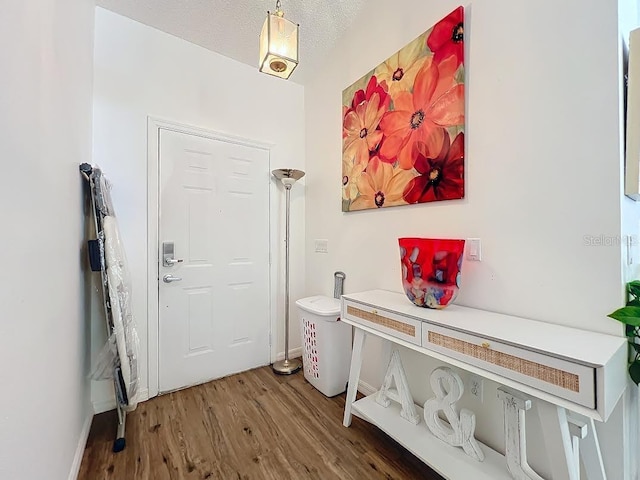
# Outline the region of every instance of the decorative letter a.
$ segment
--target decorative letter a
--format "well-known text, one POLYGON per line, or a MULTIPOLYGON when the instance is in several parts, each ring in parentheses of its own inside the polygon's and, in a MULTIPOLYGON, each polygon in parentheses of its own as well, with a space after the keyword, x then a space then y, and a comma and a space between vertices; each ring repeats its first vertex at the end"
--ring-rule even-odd
POLYGON ((376 402, 385 407, 389 406, 391 400, 401 404, 401 417, 416 425, 420 422, 420 417, 417 413, 413 399, 411 395, 406 377, 399 354, 398 350, 393 350, 388 368, 382 385, 376 397, 376 402), (390 389, 392 381, 395 381, 396 389, 390 389))

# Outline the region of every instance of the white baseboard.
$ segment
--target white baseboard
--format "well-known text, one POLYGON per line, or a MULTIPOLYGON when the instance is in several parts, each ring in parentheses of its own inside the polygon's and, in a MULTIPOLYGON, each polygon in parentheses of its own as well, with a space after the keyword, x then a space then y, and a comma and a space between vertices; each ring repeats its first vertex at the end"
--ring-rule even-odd
POLYGON ((361 380, 360 380, 358 384, 358 391, 364 395, 367 396, 372 394, 379 390, 378 389, 365 382, 361 380))
MULTIPOLYGON (((116 409, 116 402, 114 397, 112 397, 107 399, 94 401, 93 406, 94 414, 98 415, 97 414, 116 409)), ((148 389, 140 390, 138 397, 138 402, 143 402, 149 400, 148 389)))
MULTIPOLYGON (((302 355, 302 347, 298 347, 289 350, 289 356, 290 358, 294 358, 301 357, 302 355)), ((276 360, 274 361, 279 361, 284 359, 284 352, 281 352, 276 355, 276 360)))
POLYGON ((77 447, 69 475, 69 480, 76 480, 78 476, 80 470, 83 457, 91 427, 93 416, 93 414, 89 413, 86 418, 81 431, 77 447))
POLYGON ((93 406, 94 413, 95 415, 106 412, 112 410, 116 408, 116 403, 114 398, 110 398, 110 399, 94 401, 93 406))

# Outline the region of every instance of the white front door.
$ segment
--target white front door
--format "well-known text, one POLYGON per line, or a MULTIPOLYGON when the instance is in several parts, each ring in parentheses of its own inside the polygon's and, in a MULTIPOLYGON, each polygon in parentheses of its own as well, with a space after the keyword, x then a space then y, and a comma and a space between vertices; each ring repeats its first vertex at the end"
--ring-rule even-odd
POLYGON ((269 154, 267 150, 161 129, 160 133, 159 259, 159 392, 166 392, 267 364, 270 360, 269 233, 269 154), (172 243, 174 250, 172 258, 179 261, 168 267, 162 254, 172 243))

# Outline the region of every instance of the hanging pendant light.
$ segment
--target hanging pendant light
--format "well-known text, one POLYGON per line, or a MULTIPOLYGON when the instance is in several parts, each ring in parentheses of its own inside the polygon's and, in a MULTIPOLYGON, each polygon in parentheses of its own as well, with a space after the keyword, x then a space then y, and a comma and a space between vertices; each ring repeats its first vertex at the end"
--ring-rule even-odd
POLYGON ((298 37, 299 25, 296 24, 284 18, 284 13, 281 9, 281 1, 277 0, 275 13, 268 12, 260 36, 260 60, 259 68, 261 72, 276 76, 281 78, 288 79, 298 63, 298 52, 299 48, 298 37))

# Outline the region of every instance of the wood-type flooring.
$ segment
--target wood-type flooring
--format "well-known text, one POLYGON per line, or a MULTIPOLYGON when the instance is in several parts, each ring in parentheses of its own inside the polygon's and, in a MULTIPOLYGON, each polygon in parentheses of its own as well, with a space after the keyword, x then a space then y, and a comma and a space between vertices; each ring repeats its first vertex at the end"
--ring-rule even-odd
POLYGON ((345 428, 342 424, 345 394, 328 399, 308 383, 301 372, 290 376, 276 376, 268 366, 154 398, 141 404, 127 417, 126 448, 120 453, 112 453, 116 422, 115 411, 98 415, 94 418, 79 475, 79 480, 221 480, 266 479, 277 480, 332 479, 359 480, 392 479, 441 480, 437 474, 376 427, 354 416, 351 428, 345 428))

